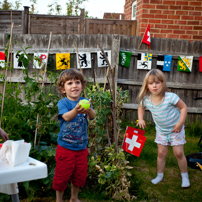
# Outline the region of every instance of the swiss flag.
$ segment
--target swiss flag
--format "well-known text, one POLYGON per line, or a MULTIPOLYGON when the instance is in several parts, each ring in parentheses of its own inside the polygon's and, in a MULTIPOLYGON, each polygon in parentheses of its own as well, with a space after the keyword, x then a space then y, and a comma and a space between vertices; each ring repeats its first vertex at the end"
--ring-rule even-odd
POLYGON ((151 47, 151 43, 150 32, 150 26, 149 24, 144 35, 143 40, 142 38, 142 43, 144 43, 148 45, 149 45, 149 49, 151 47))
POLYGON ((202 56, 200 56, 199 59, 199 72, 202 72, 202 56))
POLYGON ((145 138, 144 135, 145 131, 131 127, 127 126, 124 139, 123 142, 122 148, 123 150, 136 156, 139 157, 143 147, 146 140, 146 136, 145 138))

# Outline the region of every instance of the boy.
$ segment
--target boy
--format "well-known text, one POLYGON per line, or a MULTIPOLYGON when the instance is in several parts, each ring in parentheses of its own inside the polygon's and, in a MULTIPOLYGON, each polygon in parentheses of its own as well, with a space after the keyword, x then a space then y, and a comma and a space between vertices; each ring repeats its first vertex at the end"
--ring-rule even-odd
MULTIPOLYGON (((87 157, 88 153, 87 146, 88 141, 87 130, 88 124, 87 115, 90 119, 94 119, 95 115, 95 111, 93 110, 92 106, 86 110, 79 105, 79 101, 85 98, 80 96, 85 87, 86 81, 83 75, 78 71, 74 69, 67 69, 61 73, 57 82, 58 88, 65 97, 58 102, 58 107, 59 111, 58 118, 60 122, 60 131, 58 135, 58 144, 55 159, 56 157, 56 162, 55 175, 53 179, 53 189, 56 190, 56 202, 62 202, 64 191, 67 187, 68 181, 70 178, 71 182, 71 195, 70 202, 81 202, 78 198, 79 187, 84 186, 87 176, 87 157)), ((91 99, 88 101, 91 102, 91 99)))

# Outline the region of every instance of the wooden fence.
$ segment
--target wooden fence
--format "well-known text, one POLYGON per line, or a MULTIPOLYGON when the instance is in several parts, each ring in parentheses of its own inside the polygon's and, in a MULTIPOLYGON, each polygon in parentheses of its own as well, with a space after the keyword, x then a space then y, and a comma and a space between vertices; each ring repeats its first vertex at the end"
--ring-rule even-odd
POLYGON ((130 20, 117 20, 109 19, 111 20, 101 19, 91 19, 85 18, 85 10, 81 8, 81 12, 80 16, 69 16, 49 15, 29 14, 29 7, 24 7, 24 11, 0 11, 0 33, 10 33, 11 22, 14 22, 14 28, 13 33, 32 34, 48 34, 51 32, 54 34, 115 34, 128 35, 128 36, 132 35, 136 35, 136 28, 137 24, 136 21, 130 20))
MULTIPOLYGON (((124 89, 129 90, 130 98, 129 103, 124 103, 125 115, 129 120, 135 121, 137 118, 137 110, 138 106, 136 100, 136 98, 142 84, 144 78, 148 70, 141 70, 137 69, 137 54, 142 52, 146 52, 152 53, 152 69, 156 69, 157 55, 172 55, 172 64, 170 72, 164 72, 167 82, 168 90, 177 94, 187 104, 188 108, 188 121, 195 121, 197 116, 202 121, 202 100, 194 100, 193 97, 202 97, 202 72, 199 72, 199 58, 202 54, 202 42, 196 41, 191 42, 186 40, 165 39, 157 38, 151 38, 151 50, 147 50, 147 45, 142 45, 140 50, 138 50, 139 45, 141 41, 141 37, 128 37, 122 36, 121 41, 120 50, 127 50, 132 52, 132 56, 129 68, 119 66, 118 73, 118 85, 124 89), (193 64, 191 73, 177 71, 178 57, 181 55, 190 56, 194 56, 193 64)), ((150 112, 146 111, 145 118, 151 122, 152 118, 150 112)))
POLYGON ((21 34, 22 32, 22 13, 24 12, 20 11, 0 11, 0 33, 10 33, 11 31, 11 22, 14 22, 15 26, 14 27, 13 32, 17 34, 21 34))
MULTIPOLYGON (((123 105, 125 117, 134 122, 137 118, 137 104, 135 101, 147 70, 137 70, 137 53, 148 52, 153 54, 152 69, 156 67, 157 56, 161 54, 173 55, 172 62, 171 72, 165 72, 168 86, 170 91, 177 93, 180 97, 188 106, 188 117, 189 121, 194 121, 198 115, 199 120, 202 120, 202 100, 194 100, 193 97, 202 97, 202 72, 199 72, 199 58, 202 54, 202 42, 196 41, 191 42, 184 40, 153 38, 151 40, 151 50, 148 50, 146 45, 142 45, 141 49, 137 50, 141 41, 141 37, 134 36, 116 35, 77 35, 53 34, 51 44, 50 55, 55 62, 55 53, 66 52, 71 53, 71 68, 77 68, 76 48, 78 47, 78 51, 91 52, 92 64, 93 69, 82 69, 85 77, 92 81, 94 77, 93 68, 96 74, 96 81, 100 83, 104 83, 107 70, 105 67, 99 68, 97 66, 97 53, 100 49, 96 43, 96 39, 104 50, 111 50, 112 54, 111 66, 116 68, 116 73, 115 80, 118 86, 122 87, 125 90, 129 90, 130 97, 129 102, 123 105), (192 71, 191 73, 179 72, 177 70, 178 57, 181 55, 190 55, 194 56, 192 71), (120 66, 118 64, 118 60, 119 50, 125 50, 133 52, 129 68, 120 66)), ((26 35, 18 34, 14 34, 13 39, 17 40, 23 48, 30 46, 31 48, 27 50, 32 56, 34 52, 46 52, 48 45, 49 35, 39 34, 26 35)), ((11 81, 16 82, 23 82, 23 75, 22 70, 15 69, 11 76, 11 81)), ((6 43, 6 34, 0 34, 0 51, 4 50, 6 43)), ((22 48, 17 44, 13 44, 13 52, 19 51, 22 48)), ((146 120, 152 121, 149 111, 145 115, 146 120)), ((29 68, 30 76, 33 69, 32 64, 29 64, 29 68)))

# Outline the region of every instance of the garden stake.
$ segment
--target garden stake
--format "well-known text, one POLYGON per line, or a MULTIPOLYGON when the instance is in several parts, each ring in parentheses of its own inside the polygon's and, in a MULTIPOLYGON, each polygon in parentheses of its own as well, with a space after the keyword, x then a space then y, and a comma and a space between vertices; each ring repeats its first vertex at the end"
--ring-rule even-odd
MULTIPOLYGON (((142 40, 141 38, 141 42, 138 48, 138 50, 139 50, 142 44, 142 43, 144 36, 143 34, 142 40)), ((145 33, 147 29, 147 26, 144 33, 145 35, 145 33)))
MULTIPOLYGON (((95 70, 94 70, 94 67, 92 68, 93 69, 93 78, 94 78, 94 83, 96 83, 96 80, 95 80, 95 70)), ((93 58, 90 60, 93 61, 93 58)), ((92 65, 93 66, 93 65, 92 65)))
POLYGON ((106 78, 105 76, 105 81, 104 85, 103 92, 105 91, 106 85, 107 80, 109 71, 109 66, 107 69, 106 78))
MULTIPOLYGON (((49 42, 48 46, 47 55, 47 60, 46 61, 44 73, 41 87, 41 90, 43 90, 45 80, 47 68, 48 58, 50 46, 52 34, 52 32, 50 32, 49 42)), ((35 136, 34 141, 34 150, 36 147, 36 143, 38 128, 39 116, 39 112, 37 115, 36 124, 35 136)), ((38 148, 39 150, 39 147, 38 148)))
MULTIPOLYGON (((11 11, 11 27, 12 25, 12 9, 11 11)), ((10 48, 11 55, 12 56, 12 42, 11 44, 11 50, 10 48)), ((10 70, 10 85, 11 83, 11 68, 10 70)), ((11 56, 11 61, 10 63, 12 66, 12 59, 13 59, 11 56)))
MULTIPOLYGON (((112 114, 113 120, 114 135, 115 141, 116 152, 118 155, 118 141, 117 136, 117 132, 116 128, 117 130, 116 117, 116 106, 115 91, 115 83, 114 79, 115 71, 115 66, 112 70, 111 68, 112 83, 113 100, 112 106, 113 112, 112 114)), ((117 161, 116 162, 117 164, 117 161)))
MULTIPOLYGON (((107 57, 106 56, 106 55, 103 50, 99 44, 97 40, 96 41, 96 42, 98 46, 103 54, 108 65, 108 68, 111 69, 111 66, 109 62, 107 57)), ((110 93, 113 99, 113 96, 110 83, 108 76, 107 75, 109 87, 110 91, 110 93)), ((109 72, 110 74, 110 71, 109 72)))
POLYGON ((111 146, 111 142, 109 132, 108 123, 108 119, 106 119, 106 129, 107 135, 109 146, 111 146))
MULTIPOLYGON (((7 67, 5 73, 5 78, 3 92, 2 104, 1 111, 0 128, 1 127, 2 119, 4 105, 5 93, 6 88, 7 76, 7 67)), ((8 56, 7 61, 7 65, 10 59, 10 52, 12 40, 12 35, 14 23, 12 23, 11 26, 11 34, 9 44, 8 56)))
POLYGON ((107 57, 97 40, 96 41, 96 42, 102 53, 110 69, 110 71, 109 71, 111 76, 112 82, 112 93, 110 90, 113 102, 112 105, 112 110, 113 124, 114 134, 115 144, 116 154, 118 154, 118 145, 117 132, 116 128, 117 130, 116 119, 116 98, 115 93, 116 95, 115 88, 114 77, 115 71, 115 67, 112 69, 107 57))
MULTIPOLYGON (((76 45, 77 54, 77 58, 79 65, 81 74, 82 73, 83 74, 80 63, 79 58, 78 49, 77 42, 76 44, 75 47, 76 45)), ((84 96, 86 99, 86 92, 84 88, 84 96)))
POLYGON ((79 58, 78 49, 77 42, 76 44, 76 48, 77 54, 77 58, 79 66, 80 72, 83 74, 80 63, 79 58))
POLYGON ((100 90, 99 82, 98 84, 96 81, 97 77, 96 74, 95 69, 93 65, 93 57, 91 61, 92 61, 92 66, 94 79, 94 83, 97 84, 98 88, 99 92, 100 90))

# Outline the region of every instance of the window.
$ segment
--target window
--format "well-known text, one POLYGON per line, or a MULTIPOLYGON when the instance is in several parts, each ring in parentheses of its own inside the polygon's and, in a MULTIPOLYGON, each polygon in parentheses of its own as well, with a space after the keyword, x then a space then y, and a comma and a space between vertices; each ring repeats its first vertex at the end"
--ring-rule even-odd
POLYGON ((135 0, 132 4, 132 14, 131 18, 132 20, 136 20, 136 11, 137 5, 137 1, 135 0))

